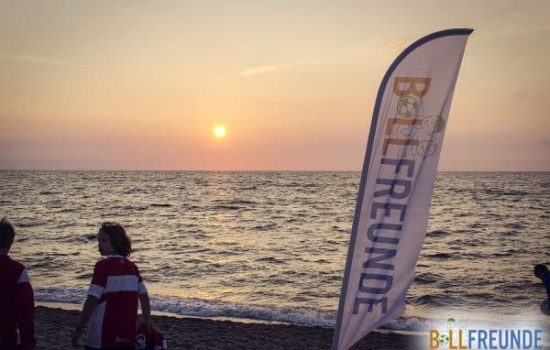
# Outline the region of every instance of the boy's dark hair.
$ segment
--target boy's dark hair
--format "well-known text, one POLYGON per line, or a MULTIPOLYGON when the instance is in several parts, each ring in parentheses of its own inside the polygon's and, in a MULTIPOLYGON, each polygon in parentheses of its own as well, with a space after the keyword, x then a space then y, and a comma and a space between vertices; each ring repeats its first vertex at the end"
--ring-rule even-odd
POLYGON ((117 253, 123 256, 128 256, 132 252, 131 245, 131 241, 122 225, 118 223, 114 222, 103 222, 101 226, 100 231, 102 231, 110 237, 111 244, 117 253))
POLYGON ((15 234, 15 230, 12 224, 11 224, 5 217, 0 220, 0 249, 9 249, 13 243, 15 234))
POLYGON ((547 271, 548 273, 548 269, 545 265, 541 264, 538 264, 534 266, 534 272, 535 276, 539 277, 540 276, 542 277, 547 271))

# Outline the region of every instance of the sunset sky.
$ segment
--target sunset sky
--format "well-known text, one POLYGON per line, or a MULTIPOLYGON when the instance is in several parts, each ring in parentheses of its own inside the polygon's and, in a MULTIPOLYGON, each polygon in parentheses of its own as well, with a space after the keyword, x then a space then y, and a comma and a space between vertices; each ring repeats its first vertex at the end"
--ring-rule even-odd
POLYGON ((550 170, 550 1, 462 1, 439 0, 421 1, 179 0, 166 1, 0 0, 0 169, 147 169, 170 170, 361 170, 375 97, 381 78, 395 57, 413 41, 433 31, 464 26, 475 29, 467 45, 451 110, 439 166, 439 170, 550 170), (216 125, 226 126, 225 135, 217 138, 213 132, 216 125))

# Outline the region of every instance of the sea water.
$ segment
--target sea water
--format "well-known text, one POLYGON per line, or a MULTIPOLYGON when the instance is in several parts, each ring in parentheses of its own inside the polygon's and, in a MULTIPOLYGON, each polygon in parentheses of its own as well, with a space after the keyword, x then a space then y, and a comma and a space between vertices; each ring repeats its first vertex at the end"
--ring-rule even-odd
MULTIPOLYGON (((210 317, 216 316, 332 327, 334 324, 360 177, 359 172, 163 172, 73 171, 0 171, 0 214, 8 217, 16 227, 17 234, 11 255, 27 265, 37 301, 81 304, 85 298, 95 262, 99 259, 96 236, 101 221, 116 221, 122 223, 131 237, 134 251, 130 258, 137 263, 150 293, 154 310, 187 316, 210 317)), ((422 329, 429 320, 450 317, 483 317, 489 320, 515 322, 536 320, 550 324, 540 313, 539 305, 545 296, 544 288, 533 275, 533 264, 550 262, 550 173, 472 172, 438 173, 425 242, 416 269, 416 278, 407 295, 406 314, 386 327, 409 330, 422 329)))

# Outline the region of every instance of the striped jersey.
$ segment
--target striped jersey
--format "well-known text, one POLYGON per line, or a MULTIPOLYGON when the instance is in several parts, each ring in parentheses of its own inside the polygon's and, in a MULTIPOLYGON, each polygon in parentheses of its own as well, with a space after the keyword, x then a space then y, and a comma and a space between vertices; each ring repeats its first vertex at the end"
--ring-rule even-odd
POLYGON ((135 264, 124 256, 112 255, 96 263, 88 295, 98 298, 98 303, 93 312, 89 324, 86 345, 93 348, 105 348, 119 346, 133 346, 135 340, 138 305, 138 296, 146 292, 146 288, 135 264))
POLYGON ((6 255, 0 255, 0 349, 11 349, 15 348, 16 344, 20 344, 22 350, 33 349, 35 345, 34 330, 34 299, 33 292, 25 266, 6 255))

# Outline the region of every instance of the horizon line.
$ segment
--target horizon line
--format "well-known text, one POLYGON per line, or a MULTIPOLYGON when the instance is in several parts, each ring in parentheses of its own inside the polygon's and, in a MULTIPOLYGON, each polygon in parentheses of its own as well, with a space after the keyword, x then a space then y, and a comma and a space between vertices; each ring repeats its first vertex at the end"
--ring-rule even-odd
MULTIPOLYGON (((89 169, 67 168, 57 168, 53 169, 41 168, 0 168, 0 171, 30 171, 73 172, 156 172, 354 172, 361 173, 360 169, 355 170, 347 169, 123 169, 105 168, 89 169)), ((443 170, 437 170, 438 173, 451 172, 486 172, 522 172, 541 173, 550 172, 550 170, 492 170, 443 170)))

